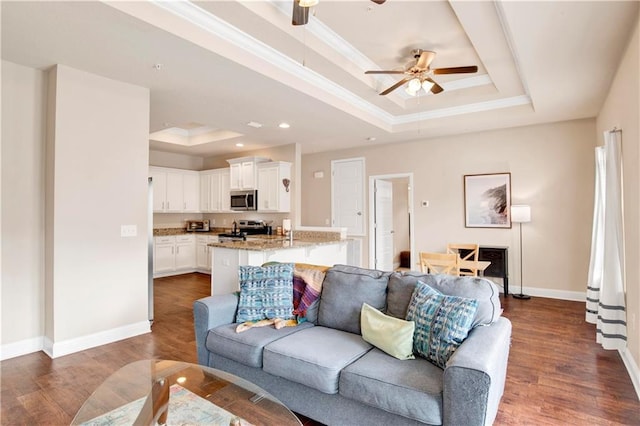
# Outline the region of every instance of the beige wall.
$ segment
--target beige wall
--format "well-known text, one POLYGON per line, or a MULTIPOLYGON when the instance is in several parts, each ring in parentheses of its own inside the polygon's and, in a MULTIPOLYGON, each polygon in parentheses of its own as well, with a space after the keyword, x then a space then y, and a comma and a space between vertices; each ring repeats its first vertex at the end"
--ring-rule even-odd
POLYGON ((638 323, 640 319, 640 252, 640 128, 639 124, 640 110, 640 59, 639 55, 640 49, 639 32, 640 14, 639 14, 636 26, 600 114, 597 119, 597 144, 603 144, 603 131, 617 127, 622 130, 622 147, 623 163, 625 240, 627 323, 628 349, 635 362, 636 374, 635 381, 637 390, 640 394, 640 377, 636 377, 640 363, 640 332, 638 323))
POLYGON ((49 71, 49 123, 53 123, 47 131, 47 163, 46 216, 49 223, 46 259, 47 326, 45 330, 45 349, 54 356, 81 349, 94 342, 100 344, 148 331, 147 243, 148 153, 149 90, 59 65, 49 71), (120 236, 121 225, 136 225, 137 236, 124 238, 120 236))
POLYGON ((444 251, 448 241, 477 242, 483 245, 509 246, 511 290, 519 286, 518 251, 518 229, 470 229, 464 227, 463 175, 467 174, 511 172, 513 203, 526 203, 532 207, 532 223, 523 224, 524 288, 534 295, 544 291, 546 295, 571 298, 584 297, 589 255, 594 172, 595 120, 585 119, 433 139, 397 145, 375 146, 365 150, 355 149, 306 155, 302 156, 302 225, 322 226, 331 214, 330 183, 331 160, 365 156, 367 176, 413 172, 414 176, 414 210, 416 251, 444 251), (314 171, 325 171, 325 178, 313 179, 314 171), (429 201, 430 207, 420 207, 421 200, 429 201))
POLYGON ((149 166, 168 167, 189 170, 194 170, 198 171, 204 169, 204 158, 195 156, 153 150, 149 150, 149 166))
POLYGON ((43 72, 3 61, 2 66, 2 218, 0 235, 2 235, 2 289, 1 345, 6 345, 26 340, 35 351, 41 342, 44 330, 44 130, 46 78, 43 72))

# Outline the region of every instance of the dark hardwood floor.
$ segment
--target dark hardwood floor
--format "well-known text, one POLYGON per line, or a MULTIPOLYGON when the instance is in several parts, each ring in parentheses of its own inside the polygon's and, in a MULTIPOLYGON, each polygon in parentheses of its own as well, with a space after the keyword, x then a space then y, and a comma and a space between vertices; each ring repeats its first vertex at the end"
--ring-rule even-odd
MULTIPOLYGON (((502 299, 504 314, 514 324, 506 387, 495 425, 640 425, 640 403, 619 354, 615 351, 605 351, 595 343, 594 327, 584 322, 584 303, 538 298, 523 301, 510 298, 502 299)), ((1 362, 1 402, 0 425, 69 424, 84 401, 112 372, 135 360, 154 358, 196 362, 192 312, 193 301, 210 293, 209 275, 190 274, 155 280, 155 321, 151 333, 52 360, 41 351, 1 362)), ((304 418, 304 424, 309 426, 318 424, 304 418)))

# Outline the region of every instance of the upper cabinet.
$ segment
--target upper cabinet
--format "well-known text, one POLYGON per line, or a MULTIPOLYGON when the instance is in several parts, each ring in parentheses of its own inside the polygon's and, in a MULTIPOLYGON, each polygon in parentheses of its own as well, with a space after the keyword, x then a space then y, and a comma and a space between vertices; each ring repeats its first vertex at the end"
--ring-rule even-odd
POLYGON ((176 213, 185 212, 198 212, 200 208, 199 197, 199 173, 194 171, 182 170, 158 167, 149 167, 153 183, 153 208, 154 212, 176 213))
POLYGON ((261 163, 257 165, 258 188, 258 211, 269 212, 290 212, 290 204, 291 162, 277 162, 271 162, 261 163))
POLYGON ((230 206, 229 182, 230 178, 230 169, 221 169, 202 171, 200 177, 200 212, 227 212, 231 211, 230 206))
POLYGON ((256 178, 257 174, 257 165, 266 162, 271 161, 267 158, 261 157, 241 157, 243 158, 230 159, 226 161, 230 164, 230 190, 236 190, 257 189, 257 182, 256 178))

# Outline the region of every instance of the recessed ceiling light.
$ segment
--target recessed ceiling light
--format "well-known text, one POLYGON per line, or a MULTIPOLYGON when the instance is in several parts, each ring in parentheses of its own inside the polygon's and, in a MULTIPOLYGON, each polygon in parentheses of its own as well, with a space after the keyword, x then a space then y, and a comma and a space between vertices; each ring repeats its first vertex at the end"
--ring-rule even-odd
POLYGON ((285 129, 290 128, 290 125, 288 123, 284 122, 283 122, 279 124, 279 127, 285 129))
POLYGON ((238 147, 242 147, 245 145, 242 143, 236 143, 235 146, 238 147))
POLYGON ((251 121, 247 123, 248 126, 256 128, 261 128, 263 125, 261 123, 253 121, 251 121))

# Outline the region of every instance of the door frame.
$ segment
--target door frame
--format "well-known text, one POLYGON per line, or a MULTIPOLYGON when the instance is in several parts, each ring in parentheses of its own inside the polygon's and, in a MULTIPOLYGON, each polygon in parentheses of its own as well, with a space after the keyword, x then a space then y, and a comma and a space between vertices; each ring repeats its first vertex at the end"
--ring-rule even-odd
POLYGON ((410 238, 410 265, 415 265, 417 257, 415 251, 414 213, 413 188, 413 172, 403 173, 379 175, 375 175, 369 176, 369 191, 368 189, 369 201, 368 215, 369 221, 369 266, 375 265, 375 240, 374 236, 375 200, 375 180, 389 180, 401 178, 408 178, 409 182, 408 197, 409 228, 410 238))

